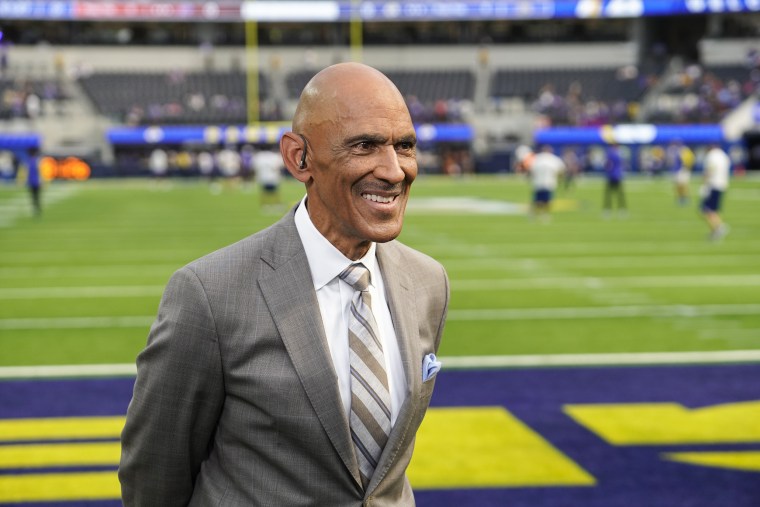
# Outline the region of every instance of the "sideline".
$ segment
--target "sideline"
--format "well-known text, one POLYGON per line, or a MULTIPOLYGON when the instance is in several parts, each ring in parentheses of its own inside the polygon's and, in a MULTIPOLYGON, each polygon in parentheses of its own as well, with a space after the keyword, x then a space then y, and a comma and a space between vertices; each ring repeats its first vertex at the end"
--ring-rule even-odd
MULTIPOLYGON (((702 364, 731 363, 749 363, 760 362, 760 350, 734 350, 730 351, 678 352, 570 354, 530 355, 474 356, 448 356, 440 358, 445 369, 507 368, 516 367, 631 365, 702 364)), ((105 377, 132 376, 136 375, 136 365, 131 363, 122 364, 98 364, 0 367, 0 379, 47 378, 105 377)))

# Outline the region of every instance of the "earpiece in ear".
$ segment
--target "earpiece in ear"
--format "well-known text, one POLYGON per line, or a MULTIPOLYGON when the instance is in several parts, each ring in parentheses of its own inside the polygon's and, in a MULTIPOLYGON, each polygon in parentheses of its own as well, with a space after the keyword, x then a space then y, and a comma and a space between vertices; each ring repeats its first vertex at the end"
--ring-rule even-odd
POLYGON ((300 161, 298 165, 299 170, 304 170, 306 167, 307 144, 306 138, 302 135, 302 134, 298 134, 302 139, 304 143, 302 152, 302 156, 300 161))

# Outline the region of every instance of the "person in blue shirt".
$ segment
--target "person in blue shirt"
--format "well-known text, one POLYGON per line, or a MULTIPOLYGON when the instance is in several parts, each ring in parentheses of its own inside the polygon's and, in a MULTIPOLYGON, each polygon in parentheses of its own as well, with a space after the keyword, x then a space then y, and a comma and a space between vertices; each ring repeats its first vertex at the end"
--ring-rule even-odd
POLYGON ((26 185, 29 191, 32 201, 33 211, 35 216, 40 216, 42 211, 41 204, 41 185, 42 181, 39 164, 39 151, 37 148, 33 148, 28 151, 27 162, 27 176, 26 185))
POLYGON ((624 215, 627 211, 626 202, 623 186, 624 174, 624 164, 617 145, 612 143, 608 148, 606 154, 606 160, 604 168, 605 178, 605 184, 603 208, 605 216, 609 216, 612 210, 612 202, 615 198, 618 212, 624 215))

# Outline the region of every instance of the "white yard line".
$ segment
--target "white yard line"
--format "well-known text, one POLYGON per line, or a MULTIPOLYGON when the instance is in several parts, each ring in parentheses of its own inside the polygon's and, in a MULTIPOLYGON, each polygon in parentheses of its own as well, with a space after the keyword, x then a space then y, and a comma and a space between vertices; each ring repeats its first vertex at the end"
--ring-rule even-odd
POLYGON ((571 289, 580 288, 610 288, 614 287, 635 288, 660 287, 719 287, 760 286, 760 275, 711 275, 659 276, 601 277, 574 277, 570 276, 545 278, 522 278, 471 280, 451 280, 452 290, 471 291, 495 290, 542 289, 567 288, 571 289))
MULTIPOLYGON (((455 309, 448 312, 448 321, 484 321, 529 320, 607 319, 612 318, 647 317, 684 317, 688 318, 721 315, 760 315, 760 304, 726 304, 722 305, 639 305, 617 306, 508 309, 455 309)), ((51 329, 120 328, 145 327, 150 325, 156 317, 152 315, 140 316, 65 317, 43 318, 12 318, 0 319, 0 330, 51 329)))
MULTIPOLYGON (((562 276, 541 278, 473 279, 451 280, 452 291, 511 290, 552 289, 603 289, 624 288, 671 287, 751 287, 760 286, 760 275, 708 275, 696 276, 683 276, 587 277, 562 276)), ((0 299, 37 299, 41 298, 58 299, 89 297, 118 298, 125 297, 140 297, 161 295, 164 285, 119 285, 115 286, 38 287, 0 288, 0 299)))
MULTIPOLYGON (((461 257, 470 258, 496 257, 501 256, 534 256, 537 252, 541 252, 541 259, 548 260, 559 258, 565 259, 570 255, 596 256, 600 254, 621 255, 629 255, 638 253, 645 257, 651 255, 655 258, 662 255, 682 254, 686 255, 693 254, 696 245, 702 246, 702 243, 682 241, 665 242, 639 241, 611 242, 593 241, 570 243, 562 243, 561 249, 551 250, 546 250, 550 243, 522 240, 518 242, 488 243, 474 243, 465 245, 449 244, 421 243, 414 245, 417 249, 444 260, 448 257, 461 254, 461 257)), ((749 252, 760 250, 760 241, 747 240, 742 242, 742 247, 749 252)))
MULTIPOLYGON (((468 356, 445 356, 440 358, 444 366, 444 374, 447 369, 499 368, 520 367, 575 366, 682 364, 745 363, 760 362, 760 350, 734 350, 732 351, 624 353, 566 354, 536 355, 468 356)), ((109 377, 126 376, 134 376, 136 372, 135 364, 131 363, 105 364, 0 367, 0 379, 33 378, 109 377)))
MULTIPOLYGON (((192 254, 188 254, 188 249, 125 249, 108 252, 107 260, 118 263, 131 262, 147 262, 151 264, 167 263, 165 261, 176 261, 178 267, 194 258, 192 254)), ((29 263, 31 261, 51 261, 51 255, 49 251, 28 250, 0 251, 0 261, 9 262, 29 263)), ((81 248, 64 250, 58 253, 52 260, 66 259, 75 257, 92 255, 92 248, 84 243, 81 248)), ((196 256, 199 256, 206 252, 202 252, 196 256)))
POLYGON ((125 316, 121 317, 109 316, 102 317, 69 317, 47 318, 18 318, 0 319, 0 330, 56 329, 115 328, 136 328, 149 326, 155 320, 155 316, 125 316))
MULTIPOLYGON (((32 216, 32 208, 30 196, 25 193, 3 202, 0 206, 0 228, 10 227, 14 225, 19 218, 32 216)), ((67 184, 65 185, 48 185, 43 189, 41 200, 44 215, 48 207, 75 194, 80 189, 76 186, 67 184)))
POLYGON ((71 277, 133 276, 142 276, 162 274, 170 274, 181 266, 177 264, 162 263, 157 264, 112 265, 90 266, 51 266, 47 265, 38 267, 22 266, 0 268, 0 278, 37 278, 70 276, 71 277))
POLYGON ((506 271, 520 271, 522 265, 547 261, 554 267, 569 268, 611 268, 640 266, 644 269, 659 267, 674 267, 678 268, 695 267, 749 265, 760 264, 760 253, 747 253, 749 254, 691 255, 670 254, 666 255, 646 255, 632 256, 622 255, 599 257, 576 257, 560 258, 554 257, 548 258, 499 256, 489 257, 446 259, 439 259, 449 270, 474 269, 481 270, 485 267, 492 269, 502 269, 506 271))
POLYGON ((137 297, 154 296, 161 295, 164 287, 159 285, 149 285, 147 286, 94 286, 72 287, 43 287, 21 288, 0 288, 0 299, 29 299, 52 298, 56 299, 75 298, 104 298, 137 297))
POLYGON ((712 305, 639 305, 588 307, 531 308, 521 309, 469 309, 450 310, 448 314, 448 320, 457 321, 472 321, 533 320, 601 319, 618 318, 643 317, 699 317, 711 315, 760 315, 760 304, 714 304, 712 305))

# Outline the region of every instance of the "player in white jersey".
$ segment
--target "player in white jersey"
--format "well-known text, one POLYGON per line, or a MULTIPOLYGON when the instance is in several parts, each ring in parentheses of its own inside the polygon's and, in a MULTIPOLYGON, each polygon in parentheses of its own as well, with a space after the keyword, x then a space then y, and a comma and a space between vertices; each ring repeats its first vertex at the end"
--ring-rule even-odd
POLYGON ((279 153, 269 149, 263 149, 253 155, 253 163, 255 174, 261 189, 261 205, 265 207, 280 205, 279 190, 284 165, 282 157, 279 153))
POLYGON ((712 145, 706 154, 703 165, 704 182, 701 190, 702 197, 701 210, 710 228, 709 240, 718 241, 727 234, 729 229, 722 219, 720 213, 723 197, 729 185, 731 162, 729 157, 718 145, 712 145))
POLYGON ((547 218, 550 210, 554 192, 556 190, 559 176, 566 170, 565 165, 561 158, 553 153, 551 147, 545 146, 541 151, 534 156, 529 168, 531 182, 533 189, 533 195, 532 210, 535 216, 539 218, 547 218))

